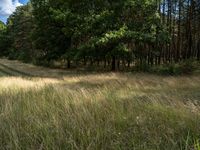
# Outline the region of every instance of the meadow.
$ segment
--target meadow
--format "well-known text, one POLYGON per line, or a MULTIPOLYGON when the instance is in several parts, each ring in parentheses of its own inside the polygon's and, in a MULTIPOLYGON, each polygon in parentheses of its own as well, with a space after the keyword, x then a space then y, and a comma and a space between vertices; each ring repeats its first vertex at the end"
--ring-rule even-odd
POLYGON ((21 63, 17 61, 9 61, 1 58, 0 63, 0 150, 23 150, 27 149, 36 150, 56 150, 61 149, 84 150, 185 150, 200 150, 200 75, 196 74, 188 76, 162 76, 140 73, 101 73, 78 71, 69 71, 54 69, 49 69, 21 63))

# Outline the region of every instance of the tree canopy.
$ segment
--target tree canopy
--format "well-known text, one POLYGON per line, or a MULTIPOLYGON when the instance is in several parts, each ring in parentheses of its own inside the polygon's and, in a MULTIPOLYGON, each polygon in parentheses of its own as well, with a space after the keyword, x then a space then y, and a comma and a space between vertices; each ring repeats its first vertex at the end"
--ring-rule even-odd
POLYGON ((111 0, 106 0, 102 1, 98 0, 91 1, 87 0, 32 0, 27 5, 18 7, 16 11, 9 17, 7 25, 0 23, 0 29, 5 31, 4 36, 6 40, 1 39, 0 47, 4 54, 13 59, 19 59, 28 62, 32 62, 42 64, 49 64, 55 61, 61 61, 66 62, 68 69, 72 65, 78 67, 92 65, 109 67, 113 70, 129 67, 135 67, 139 66, 140 70, 147 66, 158 65, 178 62, 189 59, 200 59, 200 3, 195 0, 111 0))

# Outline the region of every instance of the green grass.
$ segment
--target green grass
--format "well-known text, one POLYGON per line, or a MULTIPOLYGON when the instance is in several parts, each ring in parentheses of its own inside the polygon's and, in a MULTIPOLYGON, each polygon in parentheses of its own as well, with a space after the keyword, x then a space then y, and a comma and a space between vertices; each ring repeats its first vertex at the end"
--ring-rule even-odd
POLYGON ((98 150, 133 150, 194 150, 200 150, 200 75, 191 76, 169 77, 165 77, 143 74, 135 74, 109 73, 97 74, 69 72, 54 70, 43 69, 15 62, 8 62, 4 59, 5 65, 12 67, 17 64, 22 67, 14 67, 20 71, 31 73, 30 70, 36 70, 38 76, 42 78, 34 77, 18 77, 6 76, 2 73, 0 80, 0 149, 22 150, 25 149, 42 149, 53 150, 57 149, 98 150))

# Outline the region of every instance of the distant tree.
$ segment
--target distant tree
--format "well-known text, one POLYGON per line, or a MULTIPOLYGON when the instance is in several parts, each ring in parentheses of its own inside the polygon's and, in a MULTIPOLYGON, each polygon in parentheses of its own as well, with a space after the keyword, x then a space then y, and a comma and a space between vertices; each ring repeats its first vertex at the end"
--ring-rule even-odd
POLYGON ((9 57, 13 59, 18 59, 22 60, 26 62, 31 62, 34 58, 32 57, 36 56, 34 54, 32 42, 31 37, 32 29, 34 26, 32 18, 31 8, 31 4, 30 3, 26 5, 18 7, 14 13, 8 18, 7 25, 7 32, 11 42, 11 46, 9 52, 10 52, 9 57))
POLYGON ((8 38, 7 34, 6 30, 7 32, 6 28, 7 29, 5 24, 1 21, 0 22, 0 56, 6 56, 8 54, 7 50, 9 46, 8 38))
POLYGON ((31 0, 31 3, 33 7, 34 22, 35 26, 34 27, 32 36, 34 45, 34 47, 38 52, 38 59, 42 61, 51 62, 52 60, 56 60, 61 58, 69 47, 70 43, 70 38, 69 38, 64 34, 62 30, 63 28, 63 22, 61 22, 57 21, 53 14, 53 9, 57 8, 57 6, 59 10, 59 5, 56 3, 60 2, 54 2, 43 0, 31 0))

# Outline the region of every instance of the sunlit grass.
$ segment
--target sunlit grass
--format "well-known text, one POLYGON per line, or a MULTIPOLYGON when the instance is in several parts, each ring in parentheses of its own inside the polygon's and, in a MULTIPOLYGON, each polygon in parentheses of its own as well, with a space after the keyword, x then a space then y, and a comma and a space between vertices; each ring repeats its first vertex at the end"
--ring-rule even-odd
MULTIPOLYGON (((199 150, 200 130, 200 76, 165 77, 143 74, 121 73, 103 73, 99 74, 95 73, 71 73, 63 71, 61 73, 54 70, 49 70, 45 68, 46 74, 39 68, 37 73, 37 77, 18 77, 6 76, 2 73, 0 80, 0 149, 65 149, 90 150, 111 149, 116 150, 120 149, 153 150, 157 149, 180 150, 199 150)), ((20 64, 24 69, 25 72, 31 69, 29 66, 20 64)), ((37 70, 37 67, 31 66, 32 70, 37 70)), ((12 62, 7 62, 8 66, 12 66, 12 62)))

